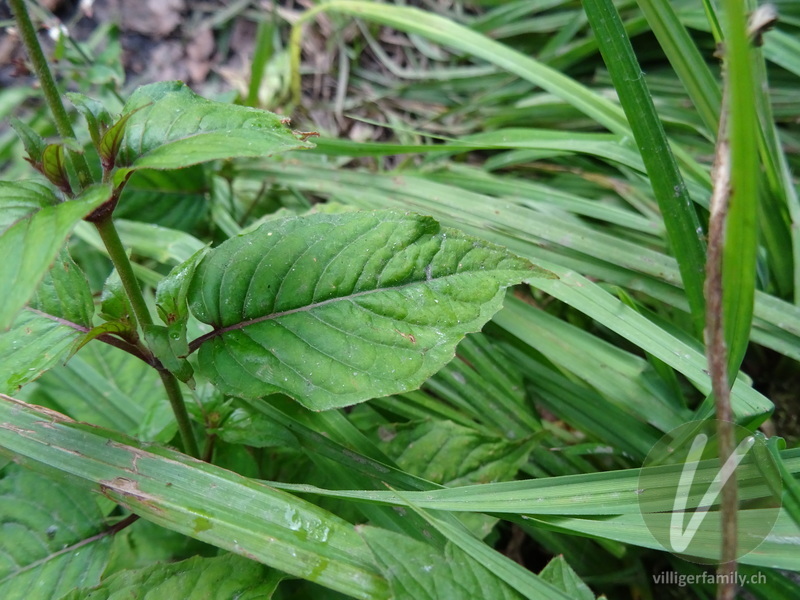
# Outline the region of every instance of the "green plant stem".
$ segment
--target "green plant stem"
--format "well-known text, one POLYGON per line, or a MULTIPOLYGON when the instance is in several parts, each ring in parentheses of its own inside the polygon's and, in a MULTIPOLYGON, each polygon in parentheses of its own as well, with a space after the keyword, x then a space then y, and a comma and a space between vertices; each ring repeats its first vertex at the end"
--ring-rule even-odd
POLYGON ((113 263, 118 272, 124 289, 130 301, 134 314, 134 326, 145 326, 154 324, 131 264, 112 219, 110 215, 94 223, 113 263))
MULTIPOLYGON (((40 45, 24 0, 8 0, 16 22, 20 37, 25 47, 37 77, 40 83, 45 100, 54 118, 55 125, 60 136, 66 139, 74 139, 75 135, 72 125, 63 103, 59 92, 40 45)), ((85 157, 78 152, 68 151, 71 162, 77 173, 81 189, 92 183, 92 175, 85 157)))
POLYGON ((184 447, 184 451, 188 454, 196 458, 200 458, 199 449, 194 435, 189 417, 177 379, 169 371, 163 370, 159 370, 159 374, 161 378, 178 425, 179 430, 184 447))
MULTIPOLYGON (((113 263, 120 277, 121 282, 130 301, 134 314, 134 326, 138 328, 136 322, 142 327, 154 324, 152 317, 144 299, 142 291, 110 214, 94 223, 113 263)), ((199 451, 179 385, 175 376, 161 367, 159 372, 179 428, 185 452, 195 457, 199 457, 199 451)))

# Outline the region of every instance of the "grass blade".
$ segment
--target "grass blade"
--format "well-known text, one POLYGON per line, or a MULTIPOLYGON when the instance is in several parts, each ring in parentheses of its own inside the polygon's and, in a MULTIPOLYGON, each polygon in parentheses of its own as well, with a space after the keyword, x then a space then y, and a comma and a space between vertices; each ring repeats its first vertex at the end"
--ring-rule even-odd
POLYGON ((649 24, 659 43, 684 86, 708 131, 714 133, 717 129, 722 98, 719 86, 699 51, 697 45, 693 42, 686 29, 680 21, 671 3, 664 0, 638 0, 638 4, 645 15, 649 24))
POLYGON ((57 470, 65 479, 81 481, 90 488, 155 523, 259 561, 284 571, 356 597, 370 600, 388 597, 387 584, 377 571, 367 547, 350 524, 314 505, 225 470, 155 446, 143 447, 131 438, 117 436, 111 441, 101 429, 77 424, 59 413, 31 406, 3 395, 0 399, 0 445, 4 454, 12 453, 24 464, 43 465, 50 472, 57 470))
POLYGON ((611 76, 642 156, 664 219, 671 248, 677 259, 697 332, 702 330, 705 303, 703 293, 705 250, 700 223, 690 198, 644 80, 642 72, 614 5, 609 0, 588 0, 583 4, 599 42, 600 50, 611 76))

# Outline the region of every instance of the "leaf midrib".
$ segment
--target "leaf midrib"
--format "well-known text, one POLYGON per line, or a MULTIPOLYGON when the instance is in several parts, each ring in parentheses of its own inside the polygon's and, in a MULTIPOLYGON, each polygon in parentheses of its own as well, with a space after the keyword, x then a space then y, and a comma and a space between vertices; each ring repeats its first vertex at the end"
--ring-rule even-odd
MULTIPOLYGON (((229 332, 239 330, 252 325, 297 313, 309 311, 338 301, 351 301, 355 298, 361 297, 376 293, 402 290, 417 285, 441 281, 458 276, 478 273, 475 271, 464 271, 424 280, 417 280, 396 286, 384 287, 352 293, 345 296, 340 296, 288 310, 271 313, 223 327, 217 327, 213 330, 189 342, 189 354, 193 353, 205 342, 229 332)), ((521 269, 493 269, 483 272, 502 271, 525 271, 521 269)), ((503 284, 498 283, 498 287, 503 284)))

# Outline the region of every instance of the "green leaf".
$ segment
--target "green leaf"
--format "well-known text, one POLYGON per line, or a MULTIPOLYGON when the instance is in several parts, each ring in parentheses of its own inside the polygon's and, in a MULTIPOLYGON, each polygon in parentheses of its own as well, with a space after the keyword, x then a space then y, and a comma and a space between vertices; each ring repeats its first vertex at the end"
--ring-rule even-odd
POLYGON ((105 131, 101 138, 97 147, 104 167, 106 169, 112 169, 115 165, 117 156, 122 143, 128 121, 136 113, 145 107, 141 107, 121 116, 118 120, 105 131))
POLYGON ((448 421, 430 421, 422 423, 410 423, 399 425, 385 425, 380 427, 379 436, 384 442, 379 446, 388 456, 392 457, 400 468, 421 478, 448 486, 448 487, 508 480, 514 477, 532 449, 531 442, 512 442, 479 434, 473 430, 448 421))
POLYGON ((30 216, 41 208, 57 204, 58 200, 49 186, 33 181, 22 181, 16 182, 0 181, 0 233, 4 233, 16 223, 30 216))
POLYGON ((31 301, 29 310, 25 310, 18 315, 11 329, 0 333, 0 363, 2 370, 0 392, 14 392, 23 385, 35 379, 63 358, 91 325, 94 309, 91 291, 83 273, 71 259, 66 250, 61 250, 53 266, 45 276, 31 301))
POLYGON ((88 328, 92 326, 94 307, 91 289, 83 272, 73 260, 66 249, 62 249, 57 256, 50 270, 48 271, 30 302, 30 307, 42 312, 88 328))
POLYGON ((196 252, 185 261, 173 269, 158 285, 156 291, 156 305, 159 315, 165 324, 169 325, 176 322, 183 321, 188 318, 189 314, 187 302, 187 293, 196 268, 199 263, 208 252, 208 248, 204 247, 196 252))
POLYGON ((590 589, 580 578, 565 560, 563 556, 557 556, 551 560, 539 575, 543 580, 553 585, 575 600, 594 600, 595 596, 590 589))
POLYGON ((232 554, 227 554, 219 557, 207 558, 195 557, 177 563, 167 564, 155 564, 147 568, 123 571, 113 575, 94 588, 73 591, 60 600, 125 600, 136 598, 153 600, 170 598, 188 600, 267 600, 271 597, 284 575, 257 562, 232 554))
POLYGON ((118 205, 114 212, 115 218, 150 222, 164 227, 186 231, 193 231, 201 221, 207 218, 209 202, 206 196, 206 177, 202 164, 182 169, 162 171, 144 169, 136 172, 126 184, 118 205))
POLYGON ((108 334, 114 334, 126 340, 130 340, 137 335, 128 319, 122 319, 117 321, 108 321, 90 329, 83 337, 74 344, 71 351, 65 362, 66 362, 82 348, 91 341, 101 336, 108 334))
POLYGON ((21 140, 28 155, 28 159, 31 164, 38 168, 41 163, 42 157, 46 144, 43 138, 35 131, 25 123, 13 117, 9 120, 11 126, 15 131, 21 140))
MULTIPOLYGON (((110 188, 106 185, 97 185, 88 188, 73 200, 52 206, 44 206, 13 223, 0 234, 0 254, 3 258, 0 268, 0 279, 7 291, 0 307, 0 330, 5 330, 11 325, 15 316, 33 294, 42 278, 52 263, 72 229, 81 219, 90 213, 110 197, 110 188)), ((24 184, 7 184, 0 186, 0 192, 10 192, 9 196, 0 196, 0 213, 7 203, 16 208, 18 199, 30 199, 31 186, 24 184)), ((50 196, 54 203, 55 199, 51 191, 50 196)))
POLYGON ((252 398, 278 392, 286 393, 313 410, 324 410, 416 388, 452 358, 456 345, 466 333, 479 330, 501 306, 505 287, 544 272, 502 248, 451 229, 442 228, 431 218, 391 211, 326 214, 268 222, 254 232, 228 240, 206 256, 196 270, 188 295, 191 310, 199 320, 214 326, 214 330, 191 343, 192 350, 200 347, 199 370, 226 393, 252 398))
POLYGON ((5 600, 29 600, 35 598, 58 598, 78 586, 96 585, 108 559, 111 537, 101 537, 74 549, 69 548, 103 531, 103 518, 93 494, 77 487, 57 482, 12 464, 0 470, 0 518, 3 533, 0 537, 0 596, 5 600))
POLYGON ((279 447, 283 446, 292 447, 297 445, 297 441, 287 428, 262 414, 243 407, 237 407, 223 420, 216 433, 222 440, 231 444, 241 444, 258 448, 275 446, 279 447))
POLYGON ((41 170, 47 179, 65 193, 70 193, 71 189, 66 164, 66 160, 64 148, 61 144, 48 144, 42 153, 41 170))
POLYGON ((61 358, 65 356, 76 341, 85 335, 85 331, 53 316, 30 310, 23 310, 16 318, 12 326, 8 331, 0 332, 0 363, 2 370, 0 377, 0 393, 13 393, 57 364, 61 358))
POLYGON ((361 527, 360 532, 374 554, 378 564, 389 582, 393 597, 399 600, 437 600, 448 598, 483 600, 489 598, 498 600, 522 598, 516 591, 471 557, 451 543, 447 543, 443 551, 404 535, 372 527, 361 527), (398 556, 404 556, 402 562, 398 561, 398 556))
POLYGON ((130 97, 123 110, 123 114, 138 111, 128 119, 116 163, 128 167, 117 172, 115 179, 118 183, 129 170, 146 168, 161 169, 175 169, 213 160, 241 157, 258 157, 293 149, 313 147, 308 143, 300 141, 276 115, 265 111, 208 100, 197 95, 182 82, 162 82, 141 87, 130 97))
POLYGON ((106 319, 110 320, 121 321, 127 320, 132 314, 132 307, 123 287, 118 271, 114 270, 108 277, 104 283, 100 299, 101 305, 101 316, 106 319))
POLYGON ((100 142, 102 134, 110 124, 112 119, 105 107, 98 101, 83 94, 69 92, 65 94, 69 100, 86 119, 90 136, 96 148, 100 146, 100 142))
POLYGON ((174 323, 168 326, 150 325, 144 325, 144 334, 148 347, 163 365, 168 370, 180 380, 185 382, 194 390, 193 368, 185 357, 188 353, 188 345, 186 337, 186 323, 183 321, 174 323))

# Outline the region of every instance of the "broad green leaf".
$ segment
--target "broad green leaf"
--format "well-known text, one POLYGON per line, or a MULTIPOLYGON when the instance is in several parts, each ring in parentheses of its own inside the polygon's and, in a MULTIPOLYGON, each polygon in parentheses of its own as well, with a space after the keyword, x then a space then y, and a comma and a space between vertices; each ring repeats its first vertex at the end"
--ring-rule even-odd
MULTIPOLYGON (((424 180, 415 175, 377 174, 273 162, 262 164, 258 172, 261 179, 267 173, 281 183, 312 191, 360 207, 398 208, 432 215, 443 223, 504 246, 559 275, 557 279, 533 279, 534 286, 579 310, 683 374, 705 395, 711 390, 706 358, 698 349, 625 305, 592 279, 604 280, 645 292, 684 311, 688 307, 682 292, 664 283, 676 284, 680 281, 674 260, 641 244, 630 244, 620 239, 615 246, 597 243, 608 234, 584 228, 567 227, 555 229, 549 213, 527 210, 515 210, 510 199, 501 202, 488 196, 424 180), (624 269, 599 260, 610 256, 612 251, 615 263, 637 263, 624 269)), ((800 313, 795 306, 765 294, 759 294, 756 310, 767 332, 779 332, 784 351, 795 352, 800 340, 800 313)), ((771 402, 743 381, 737 381, 732 389, 734 410, 741 423, 763 420, 772 409, 771 402)))
POLYGON ((569 597, 555 587, 517 563, 489 546, 481 542, 468 532, 464 526, 450 513, 436 513, 422 510, 413 505, 409 505, 449 541, 462 555, 470 557, 501 581, 529 599, 534 600, 544 599, 551 600, 563 600, 569 597))
POLYGON ((148 567, 157 562, 174 562, 187 559, 202 553, 208 549, 206 545, 192 538, 154 524, 144 519, 139 519, 114 535, 109 562, 103 574, 104 580, 117 572, 148 567))
POLYGON ((74 590, 60 600, 128 600, 132 598, 143 600, 179 599, 188 600, 267 600, 271 597, 284 575, 252 560, 231 553, 222 556, 210 558, 195 557, 177 563, 159 564, 136 570, 128 570, 117 573, 104 580, 100 585, 88 589, 74 590))
POLYGON ((575 600, 594 600, 595 596, 590 589, 580 578, 565 560, 563 556, 557 556, 551 560, 539 575, 542 579, 553 585, 575 600))
POLYGON ((86 330, 70 325, 54 316, 27 309, 17 315, 10 329, 0 333, 0 393, 13 393, 55 365, 68 354, 74 343, 85 335, 86 330))
POLYGON ((127 121, 125 131, 117 157, 117 164, 126 168, 120 169, 114 177, 118 183, 129 170, 148 168, 159 169, 175 169, 213 160, 241 157, 256 157, 299 148, 311 148, 311 144, 300 141, 276 115, 262 110, 207 100, 197 95, 182 82, 162 82, 141 87, 130 97, 123 110, 124 114, 137 110, 127 121))
MULTIPOLYGON (((40 208, 11 224, 0 233, 0 254, 3 258, 0 268, 0 278, 6 290, 0 309, 0 330, 8 329, 17 314, 31 297, 73 228, 77 223, 110 197, 110 188, 106 185, 95 185, 87 189, 73 200, 50 206, 39 204, 40 208)), ((6 184, 1 187, 0 213, 7 204, 19 211, 19 200, 29 203, 32 189, 29 184, 6 184)), ((39 198, 48 198, 40 189, 33 193, 39 198)), ((54 203, 55 199, 51 192, 49 200, 54 203)))
POLYGON ((484 436, 470 429, 448 421, 430 421, 423 423, 413 423, 381 426, 378 433, 383 442, 379 446, 402 469, 417 476, 449 487, 508 480, 514 477, 532 449, 531 442, 510 442, 503 439, 484 436))
POLYGON ((84 275, 64 248, 57 256, 52 268, 48 271, 30 302, 30 307, 18 314, 11 328, 7 331, 0 331, 0 392, 14 393, 18 388, 40 376, 43 372, 54 366, 67 355, 69 351, 91 326, 94 309, 91 291, 84 275))
POLYGON ((368 544, 390 585, 393 597, 399 600, 438 600, 446 598, 465 600, 474 599, 508 600, 522 598, 518 593, 490 571, 454 545, 448 543, 442 552, 432 546, 403 535, 372 527, 362 527, 359 531, 368 544), (397 561, 400 556, 404 557, 402 561, 397 561))
POLYGON ((91 327, 94 313, 94 306, 91 289, 85 276, 78 265, 72 260, 67 249, 62 249, 57 256, 53 265, 47 273, 35 293, 30 303, 30 307, 39 311, 87 328, 91 327))
POLYGON ((42 208, 58 203, 58 199, 54 194, 50 187, 36 181, 20 181, 16 182, 0 181, 0 232, 4 232, 21 220, 28 218, 34 213, 42 208))
POLYGON ((350 524, 329 512, 294 496, 168 449, 142 444, 133 439, 117 435, 109 441, 109 432, 71 422, 64 416, 0 395, 0 447, 23 462, 46 466, 51 470, 81 481, 88 487, 153 522, 284 571, 364 600, 383 600, 389 597, 387 583, 374 564, 368 547, 350 524))
POLYGON ((0 471, 0 521, 2 528, 0 539, 0 596, 5 600, 28 600, 60 597, 75 587, 95 585, 99 580, 108 558, 111 537, 100 537, 78 547, 72 547, 101 532, 104 527, 104 519, 93 494, 75 486, 56 482, 46 477, 11 464, 0 471))
POLYGON ((220 424, 219 429, 214 432, 224 441, 233 444, 241 444, 257 448, 275 446, 291 447, 297 445, 297 441, 287 428, 262 414, 242 407, 236 407, 220 424))
POLYGON ((192 350, 200 346, 199 369, 226 393, 252 399, 281 391, 315 410, 324 410, 416 388, 452 358, 456 345, 467 332, 478 331, 501 306, 505 287, 544 272, 502 248, 451 229, 442 228, 432 218, 390 211, 332 214, 320 214, 265 223, 259 230, 229 240, 207 254, 195 271, 188 297, 193 315, 215 329, 191 343, 192 350))

